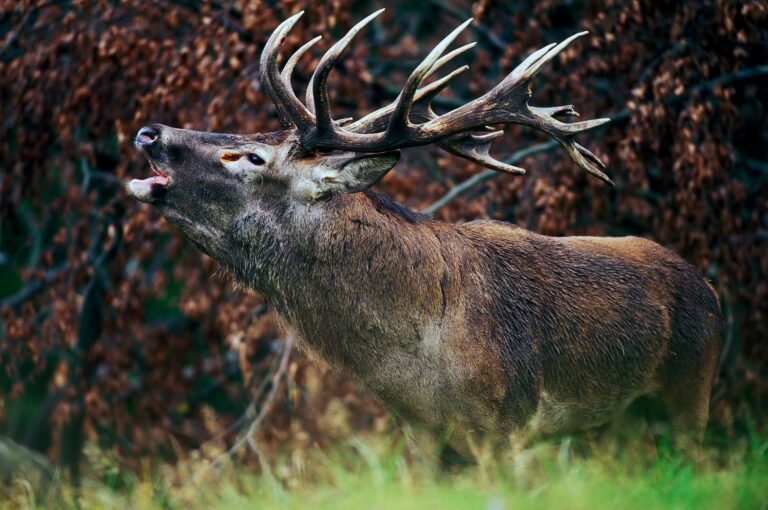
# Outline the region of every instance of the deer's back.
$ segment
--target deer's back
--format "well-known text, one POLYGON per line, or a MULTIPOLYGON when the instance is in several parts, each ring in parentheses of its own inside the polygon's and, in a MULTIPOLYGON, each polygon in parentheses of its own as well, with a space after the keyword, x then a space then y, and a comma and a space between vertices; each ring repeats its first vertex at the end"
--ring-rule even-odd
MULTIPOLYGON (((494 352, 500 361, 495 373, 486 371, 488 378, 505 388, 503 398, 501 421, 509 426, 521 426, 549 402, 548 413, 556 415, 569 406, 568 419, 576 426, 597 422, 638 395, 658 388, 679 373, 694 368, 719 351, 721 320, 715 295, 694 267, 658 244, 639 238, 545 237, 505 223, 475 222, 459 227, 457 243, 466 243, 466 249, 455 249, 456 284, 461 294, 456 307, 465 318, 451 339, 457 351, 466 353, 465 361, 470 366, 485 353, 494 352)), ((557 429, 556 416, 547 416, 548 425, 557 429)))

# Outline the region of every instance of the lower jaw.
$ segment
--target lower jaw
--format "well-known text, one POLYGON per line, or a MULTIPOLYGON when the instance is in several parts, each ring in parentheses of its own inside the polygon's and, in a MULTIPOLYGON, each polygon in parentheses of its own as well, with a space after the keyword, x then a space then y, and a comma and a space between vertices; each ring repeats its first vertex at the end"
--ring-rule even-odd
POLYGON ((147 179, 133 179, 128 184, 128 190, 134 197, 143 202, 154 203, 164 198, 168 191, 167 185, 157 183, 153 182, 153 178, 147 179))

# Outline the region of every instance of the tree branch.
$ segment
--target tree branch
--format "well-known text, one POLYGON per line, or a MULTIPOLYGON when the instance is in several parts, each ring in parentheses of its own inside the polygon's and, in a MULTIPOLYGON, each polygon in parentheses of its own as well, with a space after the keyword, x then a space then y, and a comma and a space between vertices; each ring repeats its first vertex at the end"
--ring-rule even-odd
MULTIPOLYGON (((501 173, 489 169, 474 175, 452 188, 439 199, 421 212, 432 216, 437 211, 458 197, 478 185, 494 178, 501 173)), ((550 141, 545 143, 541 143, 518 151, 508 158, 503 162, 512 165, 525 158, 539 153, 548 151, 558 146, 557 141, 550 141)))
POLYGON ((49 270, 41 278, 33 280, 28 283, 18 292, 3 299, 0 303, 0 308, 8 307, 15 310, 25 302, 35 296, 56 281, 62 275, 70 271, 72 265, 67 262, 49 270))
MULTIPOLYGON (((485 25, 476 22, 472 24, 473 28, 496 50, 503 53, 509 45, 497 36, 485 25)), ((460 21, 466 20, 469 16, 467 13, 456 7, 443 2, 439 0, 430 0, 430 3, 460 21)))
POLYGON ((34 13, 47 7, 53 3, 51 2, 45 2, 32 7, 24 13, 15 30, 9 31, 5 40, 0 48, 0 55, 6 52, 16 40, 26 24, 34 13))
MULTIPOLYGON (((270 391, 262 404, 259 412, 250 423, 247 430, 238 439, 229 450, 220 456, 213 463, 217 465, 234 454, 247 444, 260 456, 260 461, 263 465, 263 460, 253 438, 264 420, 270 411, 273 403, 278 391, 280 384, 286 373, 289 359, 292 351, 293 336, 289 334, 286 339, 278 368, 273 375, 271 379, 271 386, 270 391)), ((252 414, 255 409, 256 400, 260 394, 260 391, 249 406, 244 416, 252 414)))

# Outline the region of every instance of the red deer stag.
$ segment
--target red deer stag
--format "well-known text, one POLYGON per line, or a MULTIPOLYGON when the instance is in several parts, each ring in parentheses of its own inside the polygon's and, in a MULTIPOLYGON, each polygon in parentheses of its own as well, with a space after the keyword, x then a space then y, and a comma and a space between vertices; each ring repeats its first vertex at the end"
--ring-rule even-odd
POLYGON ((399 160, 399 149, 435 144, 455 155, 499 171, 518 174, 525 172, 490 157, 490 143, 503 133, 497 127, 515 123, 541 131, 558 142, 581 169, 609 183, 600 159, 573 140, 576 135, 608 122, 604 119, 565 123, 556 118, 577 116, 572 106, 540 107, 528 105, 533 76, 583 32, 532 53, 490 92, 440 116, 429 106, 432 100, 466 65, 426 85, 425 80, 472 44, 442 54, 471 20, 462 24, 435 47, 410 75, 395 102, 354 121, 333 119, 326 85, 328 76, 354 36, 381 11, 361 21, 326 52, 316 67, 303 103, 291 88, 291 75, 296 63, 320 38, 307 42, 279 69, 278 51, 302 12, 284 21, 269 38, 261 57, 261 80, 286 130, 265 134, 241 135, 188 131, 155 124, 140 129, 134 143, 148 157, 154 176, 129 182, 128 189, 137 199, 154 205, 185 237, 227 269, 236 281, 266 297, 306 352, 334 366, 347 368, 396 412, 440 432, 451 426, 451 445, 464 453, 470 436, 503 437, 513 433, 528 437, 581 429, 606 422, 642 394, 657 393, 668 408, 673 428, 702 434, 707 422, 709 397, 721 349, 722 321, 715 292, 692 265, 662 246, 642 238, 548 237, 497 220, 451 225, 411 211, 370 190, 399 160))

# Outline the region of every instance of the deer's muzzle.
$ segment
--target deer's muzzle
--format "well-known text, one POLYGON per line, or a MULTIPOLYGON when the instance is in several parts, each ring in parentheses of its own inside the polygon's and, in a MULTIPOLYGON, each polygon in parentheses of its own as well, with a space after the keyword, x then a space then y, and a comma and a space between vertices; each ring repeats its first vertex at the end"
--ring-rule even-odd
POLYGON ((171 178, 166 172, 162 171, 152 158, 152 154, 158 147, 161 134, 162 126, 158 125, 152 125, 141 128, 137 134, 134 142, 136 147, 147 155, 153 174, 151 177, 144 179, 134 179, 129 182, 127 186, 128 191, 140 201, 151 203, 156 202, 164 197, 171 182, 171 178))

